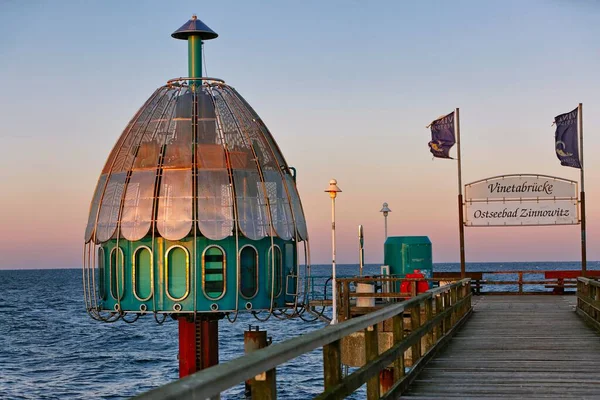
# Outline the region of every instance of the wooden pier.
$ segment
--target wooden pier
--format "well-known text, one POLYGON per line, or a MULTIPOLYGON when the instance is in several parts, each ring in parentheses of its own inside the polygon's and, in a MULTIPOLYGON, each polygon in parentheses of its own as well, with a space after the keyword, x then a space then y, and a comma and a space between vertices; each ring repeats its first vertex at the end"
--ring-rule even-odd
MULTIPOLYGON (((393 302, 355 318, 348 306, 342 322, 257 351, 241 358, 208 369, 139 396, 143 400, 217 398, 222 391, 261 374, 319 347, 323 349, 323 391, 317 399, 342 399, 366 383, 368 400, 405 398, 420 399, 468 399, 491 398, 499 399, 600 398, 600 282, 579 276, 574 283, 577 290, 576 296, 558 295, 520 295, 473 296, 470 278, 432 289, 403 301, 393 302), (358 334, 363 342, 364 364, 346 377, 342 375, 343 344, 345 339, 358 334), (391 327, 391 344, 382 350, 378 343, 387 327, 391 327)), ((251 399, 274 399, 278 396, 274 380, 267 389, 251 399)), ((349 306, 351 297, 362 298, 363 294, 343 289, 341 295, 349 306)))
POLYGON ((591 329, 575 314, 576 296, 531 296, 483 296, 476 298, 472 317, 438 356, 432 359, 402 397, 422 399, 458 398, 462 399, 499 398, 600 398, 600 335, 591 329))

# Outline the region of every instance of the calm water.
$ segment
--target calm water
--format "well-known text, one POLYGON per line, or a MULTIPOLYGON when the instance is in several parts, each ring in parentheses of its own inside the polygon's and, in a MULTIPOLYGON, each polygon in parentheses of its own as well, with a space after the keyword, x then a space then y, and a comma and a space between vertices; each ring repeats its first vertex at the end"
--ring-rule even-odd
MULTIPOLYGON (((0 271, 0 399, 116 399, 127 398, 178 378, 177 341, 177 325, 175 321, 169 320, 159 326, 150 315, 130 325, 121 321, 111 324, 96 322, 87 315, 83 307, 80 270, 24 270, 20 271, 0 271)), ((267 330, 275 343, 323 327, 322 322, 283 321, 272 318, 266 322, 258 322, 251 316, 242 314, 234 325, 224 320, 220 321, 220 361, 224 362, 243 355, 243 332, 251 323, 267 330)), ((311 398, 322 390, 321 349, 278 367, 278 387, 280 399, 302 399, 311 398)), ((527 269, 579 269, 579 263, 494 263, 468 264, 468 270, 487 271, 527 269)), ((239 386, 226 393, 224 399, 243 399, 243 387, 239 386)), ((358 267, 340 265, 339 275, 352 275, 357 273, 358 267)), ((458 270, 458 264, 435 264, 434 271, 458 270)), ((331 269, 325 266, 314 266, 313 275, 326 275, 331 269)), ((378 274, 379 266, 367 266, 366 274, 378 274)), ((591 262, 588 269, 600 269, 600 262, 591 262)), ((365 397, 359 393, 356 398, 365 397)))

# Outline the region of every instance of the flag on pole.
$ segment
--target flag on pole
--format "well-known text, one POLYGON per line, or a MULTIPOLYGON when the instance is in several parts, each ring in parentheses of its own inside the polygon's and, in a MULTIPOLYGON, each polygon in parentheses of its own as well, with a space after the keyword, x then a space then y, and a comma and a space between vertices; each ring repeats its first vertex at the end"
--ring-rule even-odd
POLYGON ((449 155, 449 151, 456 142, 454 124, 454 111, 433 121, 429 126, 431 129, 431 141, 428 143, 430 150, 434 157, 441 158, 451 158, 449 155))
POLYGON ((555 140, 555 151, 558 158, 561 162, 561 166, 567 166, 581 169, 581 166, 579 157, 578 134, 578 110, 577 108, 570 112, 556 116, 554 121, 556 125, 555 140))

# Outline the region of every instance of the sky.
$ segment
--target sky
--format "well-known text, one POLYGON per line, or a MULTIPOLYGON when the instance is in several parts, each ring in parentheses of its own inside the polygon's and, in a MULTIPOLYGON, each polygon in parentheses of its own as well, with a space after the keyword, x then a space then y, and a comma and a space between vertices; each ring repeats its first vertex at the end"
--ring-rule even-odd
MULTIPOLYGON (((457 161, 433 159, 427 146, 431 134, 426 127, 434 118, 460 107, 463 183, 503 174, 537 173, 579 180, 579 170, 560 166, 554 151, 553 118, 583 103, 587 214, 588 260, 600 260, 600 160, 594 153, 600 146, 600 41, 600 2, 591 0, 474 1, 257 1, 101 2, 0 0, 0 269, 79 267, 89 204, 104 161, 130 118, 158 86, 187 73, 187 44, 169 36, 194 14, 219 34, 219 38, 205 43, 206 75, 221 78, 238 90, 259 114, 273 134, 289 164, 298 170, 298 185, 308 223, 313 264, 331 262, 330 199, 324 191, 332 177, 343 191, 336 200, 337 260, 341 263, 358 263, 357 225, 364 225, 366 263, 383 262, 384 219, 379 211, 383 202, 389 202, 389 235, 428 235, 432 241, 434 262, 458 262, 457 161)), ((580 227, 465 228, 467 262, 501 261, 563 261, 580 259, 580 227)))

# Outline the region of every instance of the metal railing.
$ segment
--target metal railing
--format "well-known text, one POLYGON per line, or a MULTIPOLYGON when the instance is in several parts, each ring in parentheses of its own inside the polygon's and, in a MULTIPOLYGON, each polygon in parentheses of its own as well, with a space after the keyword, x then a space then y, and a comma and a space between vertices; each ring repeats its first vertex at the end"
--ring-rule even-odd
POLYGON ((577 305, 576 312, 590 325, 594 327, 598 330, 600 330, 600 282, 588 278, 580 277, 577 280, 577 305))
POLYGON ((406 301, 390 305, 362 316, 320 329, 281 343, 275 344, 226 363, 215 366, 138 396, 142 400, 208 399, 218 396, 221 392, 260 375, 288 361, 318 348, 323 347, 324 381, 324 391, 317 399, 336 399, 345 397, 367 382, 367 398, 391 398, 405 390, 425 364, 467 318, 471 311, 471 294, 469 278, 441 287, 432 289, 406 301), (357 332, 364 332, 366 364, 346 377, 342 377, 341 344, 343 338, 357 332), (384 352, 378 355, 378 325, 389 320, 393 323, 393 346, 384 352), (380 391, 379 373, 393 363, 393 385, 380 391), (405 374, 405 367, 410 356, 411 370, 405 374))

